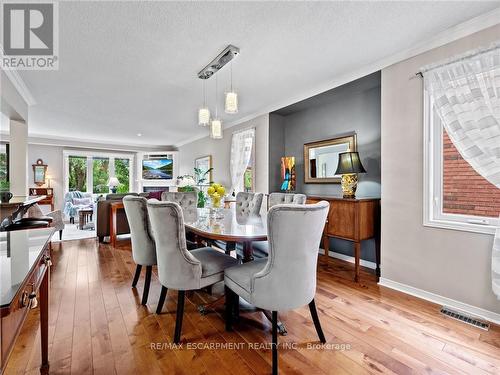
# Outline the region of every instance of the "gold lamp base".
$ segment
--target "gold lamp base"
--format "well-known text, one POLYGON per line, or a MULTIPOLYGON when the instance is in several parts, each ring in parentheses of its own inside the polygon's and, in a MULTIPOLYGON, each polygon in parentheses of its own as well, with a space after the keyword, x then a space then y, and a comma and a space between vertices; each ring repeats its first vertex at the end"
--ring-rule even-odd
POLYGON ((344 199, 345 198, 355 198, 355 195, 357 187, 358 181, 358 177, 356 173, 351 173, 353 174, 342 174, 341 183, 342 190, 344 199))

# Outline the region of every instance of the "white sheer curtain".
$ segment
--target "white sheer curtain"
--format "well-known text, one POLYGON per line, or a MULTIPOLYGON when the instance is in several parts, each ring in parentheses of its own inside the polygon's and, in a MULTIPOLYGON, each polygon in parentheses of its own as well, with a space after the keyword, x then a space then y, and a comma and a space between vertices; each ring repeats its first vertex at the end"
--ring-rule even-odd
POLYGON ((237 193, 243 190, 243 176, 245 171, 248 166, 250 160, 255 134, 255 128, 245 130, 233 133, 232 137, 230 166, 231 182, 232 184, 231 191, 237 193))
POLYGON ((441 119, 444 127, 453 143, 461 155, 477 172, 494 185, 500 188, 500 45, 496 45, 487 50, 479 51, 473 51, 452 62, 422 68, 424 79, 424 84, 433 99, 434 107, 441 119))

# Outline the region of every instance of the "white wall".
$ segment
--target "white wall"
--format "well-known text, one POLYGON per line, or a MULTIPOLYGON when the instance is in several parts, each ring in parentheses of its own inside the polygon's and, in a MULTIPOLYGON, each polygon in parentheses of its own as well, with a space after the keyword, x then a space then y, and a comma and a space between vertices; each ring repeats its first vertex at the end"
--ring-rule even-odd
POLYGON ((10 137, 9 160, 9 172, 10 190, 14 196, 26 196, 28 193, 28 176, 26 167, 27 163, 28 147, 28 125, 23 121, 10 120, 10 137))
POLYGON ((231 181, 229 167, 230 160, 231 138, 233 132, 251 127, 255 127, 256 131, 255 139, 256 143, 255 152, 255 190, 258 192, 268 193, 268 187, 269 133, 269 115, 266 114, 225 130, 223 139, 219 140, 215 140, 208 137, 203 138, 179 147, 179 171, 180 175, 189 174, 193 175, 194 159, 208 155, 212 155, 212 161, 214 169, 213 174, 213 180, 224 185, 228 190, 231 185, 231 181))
POLYGON ((491 280, 490 273, 493 236, 452 230, 423 227, 423 88, 422 79, 414 75, 423 66, 482 46, 486 46, 500 38, 500 24, 493 27, 391 66, 382 71, 382 224, 381 262, 383 278, 439 295, 493 312, 500 313, 500 302, 491 291, 491 280))

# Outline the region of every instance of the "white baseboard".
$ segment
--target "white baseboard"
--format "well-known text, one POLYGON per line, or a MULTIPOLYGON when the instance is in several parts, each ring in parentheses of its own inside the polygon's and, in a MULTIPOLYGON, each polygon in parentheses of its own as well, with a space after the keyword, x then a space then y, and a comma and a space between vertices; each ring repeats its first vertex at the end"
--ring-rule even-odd
MULTIPOLYGON (((338 259, 352 263, 355 263, 355 259, 354 257, 331 251, 330 249, 329 254, 330 257, 338 259)), ((360 265, 364 267, 372 269, 376 269, 376 263, 373 262, 360 259, 360 265)), ((319 248, 319 252, 320 254, 324 254, 324 249, 319 248)))
POLYGON ((496 324, 500 324, 500 314, 477 307, 429 292, 404 284, 381 277, 378 284, 425 300, 454 309, 472 316, 483 319, 496 324))

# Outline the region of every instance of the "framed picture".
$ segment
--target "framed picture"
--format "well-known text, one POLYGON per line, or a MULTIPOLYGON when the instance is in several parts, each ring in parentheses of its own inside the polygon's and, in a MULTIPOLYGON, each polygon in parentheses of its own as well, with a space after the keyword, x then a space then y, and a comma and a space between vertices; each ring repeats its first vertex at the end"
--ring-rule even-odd
POLYGON ((195 159, 195 167, 194 165, 195 171, 196 179, 199 185, 208 185, 212 180, 212 155, 205 156, 195 159))
POLYGON ((47 165, 43 163, 43 159, 38 159, 35 164, 32 165, 33 169, 34 177, 34 182, 37 186, 41 186, 45 184, 46 176, 47 165))
POLYGON ((355 152, 357 147, 356 133, 346 136, 304 144, 304 183, 340 183, 341 175, 335 175, 338 163, 339 154, 345 152, 350 151, 355 152))

